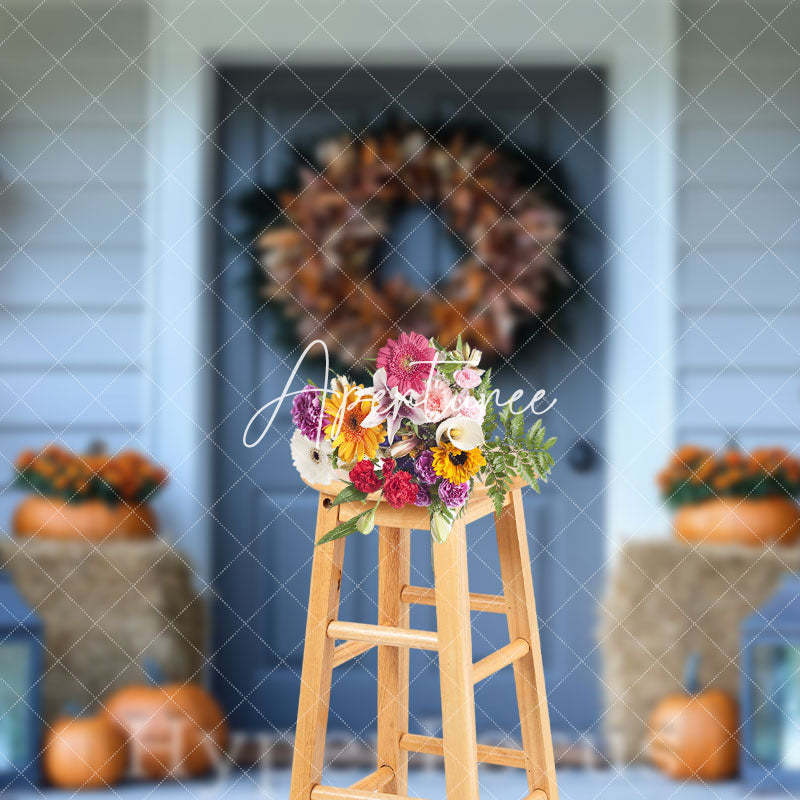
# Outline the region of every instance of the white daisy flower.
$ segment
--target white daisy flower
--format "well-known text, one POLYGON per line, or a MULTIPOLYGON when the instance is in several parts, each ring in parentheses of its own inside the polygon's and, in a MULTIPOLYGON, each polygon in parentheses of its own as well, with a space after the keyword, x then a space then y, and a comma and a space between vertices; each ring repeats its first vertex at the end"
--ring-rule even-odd
POLYGON ((332 483, 336 478, 330 457, 333 451, 330 442, 326 440, 321 441, 319 447, 312 441, 303 435, 300 430, 295 430, 292 436, 290 444, 291 454, 294 465, 303 480, 311 484, 324 485, 332 483))

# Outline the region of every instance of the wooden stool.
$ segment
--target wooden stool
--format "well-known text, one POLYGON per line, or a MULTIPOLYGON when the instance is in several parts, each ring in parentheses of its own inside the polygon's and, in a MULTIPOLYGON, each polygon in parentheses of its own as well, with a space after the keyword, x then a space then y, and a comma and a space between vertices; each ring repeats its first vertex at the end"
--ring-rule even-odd
MULTIPOLYGON (((382 502, 375 517, 380 529, 378 625, 338 620, 338 613, 345 538, 316 547, 313 563, 290 795, 290 800, 390 800, 407 797, 408 751, 443 755, 448 800, 478 800, 478 762, 525 768, 530 792, 525 800, 557 800, 558 794, 527 540, 519 481, 508 494, 502 514, 495 518, 504 596, 470 594, 468 586, 466 524, 494 512, 492 503, 482 486, 476 486, 465 514, 457 521, 446 543, 433 545, 435 589, 410 586, 410 530, 429 528, 427 508, 408 507, 398 510, 382 502), (347 789, 321 786, 331 682, 333 669, 378 645, 377 770, 347 789), (513 663, 524 750, 477 745, 473 684, 513 663), (439 652, 443 738, 439 739, 408 733, 409 647, 439 652), (510 643, 473 665, 470 610, 507 615, 510 643), (409 606, 413 603, 436 606, 437 632, 409 629, 409 606)), ((321 487, 315 541, 338 524, 365 510, 361 503, 330 505, 341 486, 321 487)))

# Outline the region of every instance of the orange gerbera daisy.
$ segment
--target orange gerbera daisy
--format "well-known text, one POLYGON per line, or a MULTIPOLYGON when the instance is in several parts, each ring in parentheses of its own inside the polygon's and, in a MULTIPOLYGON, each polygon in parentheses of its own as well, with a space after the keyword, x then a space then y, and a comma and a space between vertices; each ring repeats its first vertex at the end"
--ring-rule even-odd
POLYGON ((325 428, 326 437, 330 439, 340 462, 347 463, 360 460, 365 457, 374 458, 378 447, 385 437, 385 428, 383 424, 370 428, 361 427, 361 423, 371 411, 373 402, 371 396, 359 395, 359 391, 363 391, 363 385, 343 386, 342 392, 336 392, 328 396, 325 403, 325 413, 332 420, 325 428))

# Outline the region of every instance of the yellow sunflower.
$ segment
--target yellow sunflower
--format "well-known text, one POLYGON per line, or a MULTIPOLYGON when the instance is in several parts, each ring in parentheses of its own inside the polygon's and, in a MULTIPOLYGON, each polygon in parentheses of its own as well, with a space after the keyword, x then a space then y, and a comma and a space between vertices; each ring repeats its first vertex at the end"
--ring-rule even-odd
POLYGON ((360 386, 344 386, 342 392, 336 392, 327 397, 325 404, 325 414, 329 416, 331 421, 325 428, 325 434, 331 441, 334 449, 338 448, 338 460, 343 463, 358 461, 365 457, 374 458, 378 447, 385 437, 384 424, 369 428, 365 428, 360 425, 372 408, 372 398, 368 396, 359 396, 358 391, 364 387, 360 386))
POLYGON ((467 481, 481 469, 487 463, 478 447, 466 451, 461 450, 449 443, 445 443, 440 446, 432 447, 433 457, 432 467, 435 473, 453 483, 462 483, 467 481))

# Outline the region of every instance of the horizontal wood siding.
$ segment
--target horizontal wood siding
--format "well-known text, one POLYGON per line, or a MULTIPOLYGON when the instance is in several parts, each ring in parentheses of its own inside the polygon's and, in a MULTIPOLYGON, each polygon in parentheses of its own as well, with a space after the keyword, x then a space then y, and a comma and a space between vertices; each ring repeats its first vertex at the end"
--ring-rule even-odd
MULTIPOLYGON (((127 2, 115 4, 87 3, 82 10, 71 4, 6 4, 0 13, 3 42, 0 51, 0 306, 0 480, 4 488, 11 475, 10 464, 20 449, 55 440, 80 449, 97 437, 113 448, 143 446, 145 373, 144 224, 143 220, 147 78, 144 73, 148 17, 146 3, 127 2)), ((5 487, 0 495, 0 528, 6 529, 17 495, 5 487)))
POLYGON ((746 447, 770 442, 798 448, 800 416, 800 70, 800 7, 773 0, 751 3, 705 0, 682 0, 679 81, 681 188, 679 193, 681 257, 678 273, 678 438, 718 446, 733 438, 746 447))

